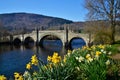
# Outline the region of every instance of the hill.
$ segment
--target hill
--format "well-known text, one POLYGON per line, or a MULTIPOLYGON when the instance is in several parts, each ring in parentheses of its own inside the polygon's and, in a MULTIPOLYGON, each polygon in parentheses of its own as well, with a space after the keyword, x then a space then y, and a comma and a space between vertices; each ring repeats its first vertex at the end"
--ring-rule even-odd
POLYGON ((54 26, 59 26, 57 25, 61 26, 60 25, 73 23, 73 21, 68 20, 60 18, 47 16, 37 14, 27 13, 9 13, 5 14, 0 14, 0 22, 2 25, 4 27, 11 31, 16 30, 24 29, 28 30, 32 30, 36 28, 37 26, 40 30, 41 28, 43 29, 47 29, 54 26))

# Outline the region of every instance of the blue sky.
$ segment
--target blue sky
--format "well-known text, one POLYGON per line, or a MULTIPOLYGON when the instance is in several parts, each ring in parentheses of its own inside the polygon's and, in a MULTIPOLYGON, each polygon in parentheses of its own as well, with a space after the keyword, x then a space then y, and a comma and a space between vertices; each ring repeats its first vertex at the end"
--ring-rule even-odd
POLYGON ((68 19, 74 21, 85 21, 86 17, 85 18, 87 11, 84 7, 84 0, 0 0, 0 14, 7 13, 11 13, 16 12, 14 13, 21 12, 32 13, 45 15, 50 16, 63 18, 68 19))

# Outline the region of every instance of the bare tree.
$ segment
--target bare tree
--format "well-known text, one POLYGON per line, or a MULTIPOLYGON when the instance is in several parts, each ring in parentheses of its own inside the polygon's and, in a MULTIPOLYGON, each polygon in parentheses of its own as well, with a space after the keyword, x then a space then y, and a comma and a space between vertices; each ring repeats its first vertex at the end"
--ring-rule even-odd
POLYGON ((89 40, 90 44, 92 40, 96 45, 97 44, 107 44, 111 43, 111 33, 109 27, 108 29, 109 25, 107 22, 101 21, 87 21, 84 28, 84 32, 87 32, 89 35, 89 40), (93 40, 94 40, 95 41, 93 41, 93 40))
POLYGON ((85 6, 88 10, 88 18, 91 20, 100 20, 109 21, 110 22, 111 36, 112 43, 116 42, 115 41, 115 26, 117 25, 117 21, 120 20, 120 0, 86 0, 85 6))

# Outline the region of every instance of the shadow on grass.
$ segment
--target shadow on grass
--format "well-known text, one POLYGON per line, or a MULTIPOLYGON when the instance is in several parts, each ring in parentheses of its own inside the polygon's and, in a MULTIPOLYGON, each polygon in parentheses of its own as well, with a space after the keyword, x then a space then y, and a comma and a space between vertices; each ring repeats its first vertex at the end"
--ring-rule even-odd
POLYGON ((120 40, 119 40, 114 43, 115 44, 120 44, 120 40))

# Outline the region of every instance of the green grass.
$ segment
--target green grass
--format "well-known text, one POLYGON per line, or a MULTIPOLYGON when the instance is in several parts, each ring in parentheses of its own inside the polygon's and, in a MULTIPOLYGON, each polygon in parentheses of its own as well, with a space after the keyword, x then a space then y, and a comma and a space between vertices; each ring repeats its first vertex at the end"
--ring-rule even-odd
POLYGON ((112 51, 115 53, 113 54, 120 53, 120 40, 117 41, 113 44, 112 45, 113 49, 112 47, 112 51))

